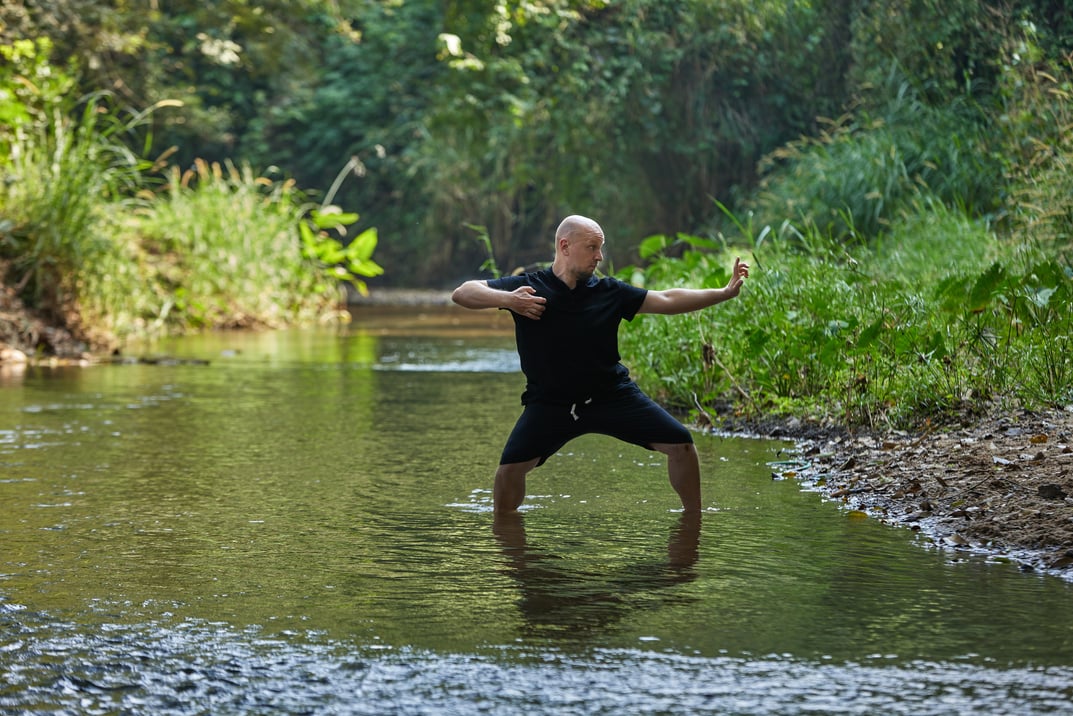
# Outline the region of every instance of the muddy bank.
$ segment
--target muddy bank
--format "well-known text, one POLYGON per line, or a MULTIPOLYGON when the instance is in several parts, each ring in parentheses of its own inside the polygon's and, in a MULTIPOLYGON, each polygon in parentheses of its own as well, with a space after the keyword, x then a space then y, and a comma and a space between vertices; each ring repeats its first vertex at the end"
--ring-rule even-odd
POLYGON ((774 479, 798 479, 805 487, 884 522, 918 531, 940 547, 950 550, 981 553, 1016 562, 1023 570, 1051 573, 1073 581, 1073 405, 1063 410, 997 412, 968 426, 928 430, 917 433, 855 433, 847 431, 809 431, 796 424, 764 431, 771 436, 799 440, 796 456, 772 467, 774 479))
POLYGON ((9 286, 0 284, 0 365, 17 366, 36 360, 87 363, 91 360, 91 344, 67 328, 60 327, 39 312, 28 309, 9 286))

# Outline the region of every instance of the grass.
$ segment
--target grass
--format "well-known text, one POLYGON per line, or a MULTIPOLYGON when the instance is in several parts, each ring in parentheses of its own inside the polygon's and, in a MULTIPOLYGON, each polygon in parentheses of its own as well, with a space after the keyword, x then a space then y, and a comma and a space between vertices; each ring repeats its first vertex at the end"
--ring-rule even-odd
POLYGON ((382 269, 370 258, 376 245, 376 230, 370 229, 346 243, 346 227, 359 218, 328 205, 314 205, 291 181, 264 177, 245 167, 197 162, 191 170, 168 169, 161 180, 153 165, 128 149, 145 116, 122 112, 103 94, 83 99, 83 113, 72 118, 57 105, 39 121, 16 124, 0 149, 0 256, 9 274, 4 278, 28 303, 101 349, 114 347, 126 338, 210 328, 277 326, 308 322, 335 314, 346 281, 364 290, 360 277, 378 275, 382 269))
MULTIPOLYGON (((911 429, 926 420, 944 421, 986 409, 997 400, 1026 406, 1063 405, 1073 400, 1073 267, 1068 256, 1061 258, 1030 244, 999 240, 990 228, 936 202, 925 202, 876 243, 853 245, 785 225, 778 231, 753 232, 741 225, 753 274, 739 299, 700 313, 674 317, 641 316, 624 331, 623 352, 641 383, 670 404, 700 411, 728 404, 741 416, 796 415, 846 425, 911 429)), ((651 288, 724 285, 736 250, 693 239, 680 258, 661 256, 643 271, 629 270, 629 277, 651 288)))
POLYGON ((1011 62, 1003 76, 1005 106, 993 122, 967 96, 944 107, 927 107, 893 77, 884 101, 873 102, 871 111, 833 121, 827 132, 789 144, 762 163, 767 175, 739 218, 724 208, 732 238, 652 237, 641 244, 644 269, 627 269, 622 277, 652 288, 724 286, 734 254, 745 254, 754 272, 738 300, 695 315, 638 318, 624 332, 623 353, 641 384, 668 403, 699 412, 728 406, 744 417, 793 416, 850 426, 917 428, 927 421, 959 420, 995 407, 1059 407, 1073 403, 1073 138, 1073 58, 1045 65, 1011 62))
POLYGON ((275 181, 256 175, 250 168, 197 162, 190 171, 170 170, 165 188, 139 211, 135 228, 143 265, 154 279, 153 287, 159 303, 154 317, 174 332, 209 327, 247 327, 284 325, 323 313, 337 297, 301 251, 298 228, 307 207, 291 181, 275 181))
POLYGON ((113 203, 122 207, 121 196, 129 195, 138 184, 143 166, 119 138, 130 125, 109 108, 105 94, 89 98, 78 121, 68 121, 57 109, 46 116, 46 122, 37 126, 19 126, 8 141, 7 161, 3 163, 4 182, 0 186, 0 206, 3 210, 2 254, 10 260, 12 284, 34 305, 57 318, 77 310, 82 270, 113 261, 117 249, 109 236, 105 206, 113 203))

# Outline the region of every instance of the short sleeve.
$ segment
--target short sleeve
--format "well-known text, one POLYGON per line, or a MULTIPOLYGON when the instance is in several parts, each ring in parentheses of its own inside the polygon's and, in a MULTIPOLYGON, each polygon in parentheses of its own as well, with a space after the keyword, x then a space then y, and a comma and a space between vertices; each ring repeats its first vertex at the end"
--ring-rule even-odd
POLYGON ((647 289, 634 286, 628 283, 620 281, 620 290, 623 291, 622 310, 622 317, 628 321, 632 321, 639 311, 648 293, 647 289))
POLYGON ((525 275, 512 275, 510 276, 505 276, 495 279, 490 279, 486 282, 489 287, 498 290, 511 292, 528 283, 525 275))

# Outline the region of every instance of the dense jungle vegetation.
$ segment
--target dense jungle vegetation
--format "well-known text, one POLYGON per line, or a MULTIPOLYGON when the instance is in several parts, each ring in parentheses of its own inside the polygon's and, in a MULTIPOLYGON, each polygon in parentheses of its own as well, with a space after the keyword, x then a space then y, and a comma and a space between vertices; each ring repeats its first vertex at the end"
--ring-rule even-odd
POLYGON ((626 332, 623 351, 646 388, 699 415, 728 400, 743 415, 787 413, 869 424, 909 425, 1002 401, 1057 406, 1073 401, 1073 197, 1073 8, 1062 0, 539 0, 494 2, 387 0, 96 2, 87 0, 7 2, 0 11, 0 250, 7 289, 102 346, 145 333, 217 326, 281 325, 320 316, 339 300, 339 283, 447 287, 487 266, 507 270, 549 259, 553 228, 567 212, 599 219, 608 235, 608 271, 651 287, 721 285, 734 254, 747 256, 755 269, 742 299, 702 314, 636 321, 626 332))

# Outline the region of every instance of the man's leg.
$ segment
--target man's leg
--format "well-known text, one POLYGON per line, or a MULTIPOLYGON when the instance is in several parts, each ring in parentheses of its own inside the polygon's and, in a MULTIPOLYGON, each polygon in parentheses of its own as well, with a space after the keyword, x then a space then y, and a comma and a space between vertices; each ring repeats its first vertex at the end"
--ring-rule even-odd
POLYGON ((493 492, 494 512, 499 513, 505 513, 516 512, 525 497, 525 480, 527 473, 537 466, 540 458, 535 458, 529 461, 517 463, 501 464, 498 469, 495 476, 493 492))
POLYGON ((682 502, 683 508, 686 513, 699 512, 701 507, 700 472, 699 457, 694 444, 690 443, 657 443, 652 445, 653 449, 666 455, 668 459, 668 474, 671 485, 679 496, 682 502))

